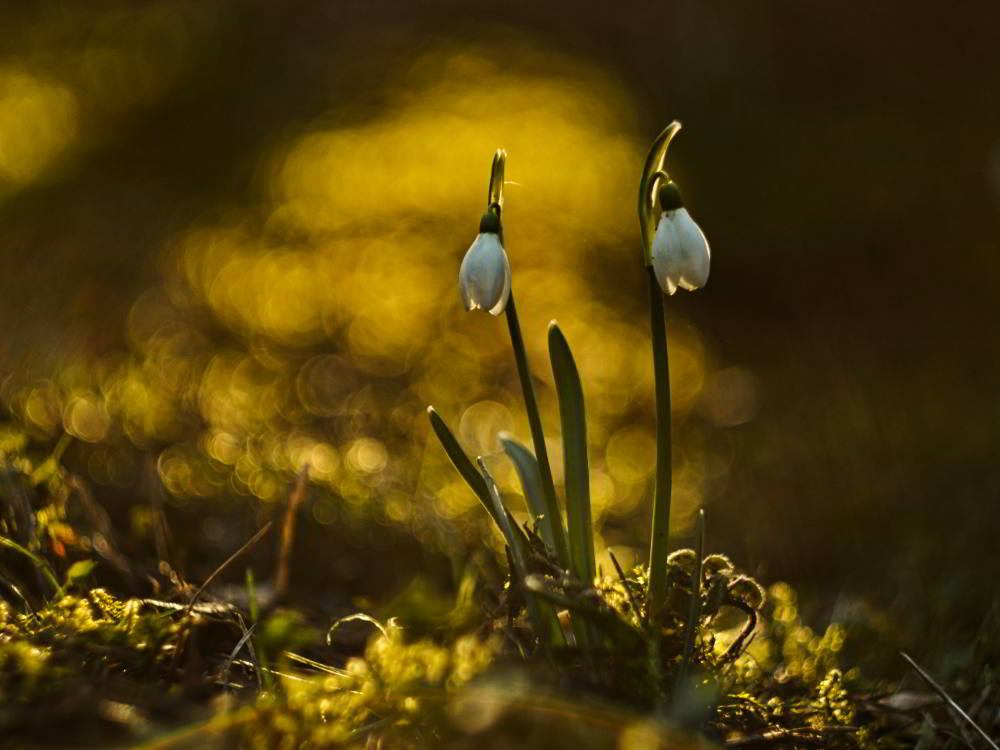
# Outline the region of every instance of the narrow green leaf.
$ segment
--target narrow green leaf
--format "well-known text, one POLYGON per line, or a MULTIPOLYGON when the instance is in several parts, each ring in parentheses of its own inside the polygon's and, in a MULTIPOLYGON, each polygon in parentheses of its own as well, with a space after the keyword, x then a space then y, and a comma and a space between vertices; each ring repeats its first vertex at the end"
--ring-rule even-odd
POLYGON ((481 456, 476 458, 496 517, 500 519, 499 526, 510 550, 515 568, 513 572, 515 580, 522 580, 527 573, 527 563, 526 552, 514 531, 515 527, 503 503, 496 485, 481 456))
POLYGON ((45 560, 14 541, 0 535, 0 546, 4 546, 26 557, 40 572, 52 589, 54 594, 61 595, 63 589, 60 585, 52 569, 45 560))
MULTIPOLYGON (((427 411, 434 431, 454 466, 479 499, 482 504, 502 532, 504 528, 502 517, 498 515, 485 480, 464 451, 453 434, 444 421, 432 407, 428 407, 427 411)), ((512 533, 527 547, 527 538, 523 530, 514 524, 512 533)))
POLYGON ((495 508, 485 481, 444 421, 433 407, 428 407, 427 411, 434 431, 453 465, 479 499, 487 511, 502 531, 503 527, 502 521, 495 508))
MULTIPOLYGON (((539 466, 534 454, 525 446, 508 433, 500 433, 499 438, 506 453, 514 465, 520 479, 531 515, 538 525, 543 539, 548 546, 554 550, 558 550, 554 535, 552 518, 547 511, 539 466)), ((557 526, 559 533, 563 533, 561 521, 557 526)))
POLYGON ((595 576, 595 561, 590 499, 588 455, 583 391, 578 371, 567 341, 554 320, 549 327, 549 351, 559 402, 564 449, 564 464, 569 544, 574 573, 587 585, 591 585, 595 576))

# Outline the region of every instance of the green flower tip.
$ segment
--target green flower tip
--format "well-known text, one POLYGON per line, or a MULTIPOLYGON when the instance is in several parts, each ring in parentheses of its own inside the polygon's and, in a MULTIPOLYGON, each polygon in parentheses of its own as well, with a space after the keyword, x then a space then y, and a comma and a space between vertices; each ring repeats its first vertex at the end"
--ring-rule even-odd
POLYGON ((480 222, 479 233, 499 234, 501 227, 499 214, 491 210, 486 212, 483 214, 480 222))
POLYGON ((683 207, 683 203, 680 191, 675 182, 669 181, 660 186, 658 192, 658 201, 663 211, 671 211, 683 207))

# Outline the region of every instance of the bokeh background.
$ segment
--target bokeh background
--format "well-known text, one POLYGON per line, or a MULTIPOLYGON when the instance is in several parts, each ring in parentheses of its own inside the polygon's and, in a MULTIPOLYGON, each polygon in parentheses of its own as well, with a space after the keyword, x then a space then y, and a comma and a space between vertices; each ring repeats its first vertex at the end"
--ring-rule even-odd
POLYGON ((72 434, 62 460, 90 482, 135 552, 153 547, 149 498, 163 492, 176 553, 194 578, 209 571, 285 498, 293 475, 308 461, 312 484, 292 581, 298 589, 386 599, 418 584, 447 597, 462 560, 498 540, 429 432, 424 409, 432 403, 459 433, 469 452, 485 454, 514 506, 521 491, 494 438, 501 429, 528 438, 504 322, 462 310, 456 287, 458 265, 477 228, 494 148, 509 150, 506 234, 517 296, 558 474, 558 418, 544 346, 547 321, 558 318, 578 358, 588 402, 595 510, 602 542, 629 561, 645 555, 653 463, 652 385, 634 194, 647 143, 674 117, 686 126, 671 149, 670 168, 713 246, 713 276, 706 290, 668 300, 676 438, 674 544, 687 544, 695 509, 707 508, 710 545, 767 580, 788 580, 802 591, 816 621, 867 617, 891 643, 942 653, 967 641, 998 601, 996 531, 1000 524, 1000 337, 996 334, 1000 189, 1000 77, 996 63, 997 4, 762 2, 432 2, 166 2, 41 2, 0 4, 0 396, 7 425, 25 425, 42 448, 72 434))

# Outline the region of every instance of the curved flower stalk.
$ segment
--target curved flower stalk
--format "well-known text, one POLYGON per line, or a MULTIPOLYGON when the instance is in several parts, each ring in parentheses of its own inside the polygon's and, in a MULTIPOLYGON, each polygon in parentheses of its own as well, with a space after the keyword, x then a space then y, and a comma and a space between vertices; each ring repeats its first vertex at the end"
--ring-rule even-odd
POLYGON ((675 120, 661 132, 650 148, 640 181, 638 203, 640 231, 648 282, 650 322, 656 398, 657 436, 657 457, 649 559, 648 596, 650 617, 655 617, 663 607, 667 586, 667 555, 672 487, 671 406, 665 313, 662 293, 673 295, 678 288, 693 290, 704 286, 709 275, 710 251, 705 237, 683 206, 680 191, 665 169, 667 153, 673 139, 682 126, 675 120))

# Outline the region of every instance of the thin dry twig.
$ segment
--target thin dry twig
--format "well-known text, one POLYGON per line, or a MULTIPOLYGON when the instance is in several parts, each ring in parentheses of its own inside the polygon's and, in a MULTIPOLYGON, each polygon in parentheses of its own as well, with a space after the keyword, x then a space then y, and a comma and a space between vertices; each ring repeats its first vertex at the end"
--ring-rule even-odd
POLYGON ((195 592, 192 596, 185 610, 185 614, 188 614, 197 600, 204 591, 215 579, 224 570, 232 563, 257 543, 269 531, 274 523, 269 521, 235 552, 214 570, 195 592))
POLYGON ((1000 750, 1000 746, 992 739, 986 733, 972 718, 947 692, 943 687, 911 657, 907 653, 900 651, 900 654, 925 682, 966 722, 984 739, 993 750, 1000 750))
POLYGON ((299 507, 306 497, 309 474, 309 463, 303 465, 296 478, 293 490, 289 498, 283 524, 277 571, 275 577, 275 599, 280 600, 287 592, 290 574, 290 561, 295 539, 295 523, 299 507))

